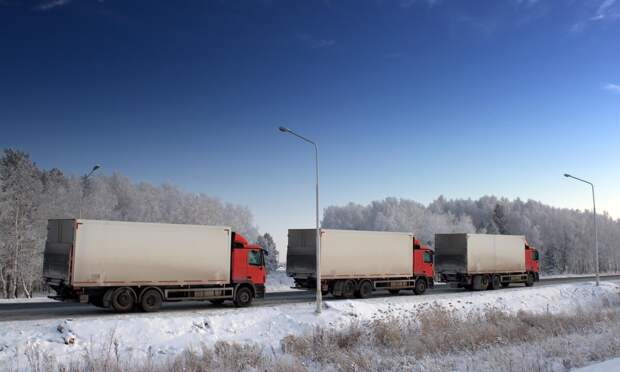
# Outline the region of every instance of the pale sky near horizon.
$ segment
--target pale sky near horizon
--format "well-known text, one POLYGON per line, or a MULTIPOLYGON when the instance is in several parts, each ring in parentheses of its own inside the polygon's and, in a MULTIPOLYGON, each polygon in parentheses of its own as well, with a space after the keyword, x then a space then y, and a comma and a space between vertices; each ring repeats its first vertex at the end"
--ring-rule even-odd
POLYGON ((187 1, 181 4, 164 1, 137 2, 0 0, 0 146, 24 149, 43 168, 57 167, 70 174, 81 174, 99 162, 107 174, 118 171, 135 181, 170 182, 187 191, 201 192, 250 207, 261 232, 271 232, 282 249, 288 228, 314 226, 314 175, 312 146, 277 131, 279 125, 287 126, 320 143, 322 206, 363 203, 391 196, 413 199, 426 204, 442 194, 447 198, 477 198, 485 194, 535 200, 559 207, 591 209, 591 195, 587 186, 564 178, 565 171, 597 183, 597 209, 620 217, 620 1, 563 2, 547 0, 514 0, 467 2, 454 0, 306 2, 267 0, 249 2, 187 1))

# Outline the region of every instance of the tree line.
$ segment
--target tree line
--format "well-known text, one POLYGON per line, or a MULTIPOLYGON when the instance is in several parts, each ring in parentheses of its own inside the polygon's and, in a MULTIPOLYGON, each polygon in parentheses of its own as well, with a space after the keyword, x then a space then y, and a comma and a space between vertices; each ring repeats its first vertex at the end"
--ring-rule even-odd
MULTIPOLYGON (((541 271, 545 274, 582 273, 594 273, 595 263, 592 212, 552 207, 533 200, 523 201, 519 199, 513 200, 491 196, 484 196, 477 200, 467 199, 448 200, 441 196, 426 206, 413 200, 390 198, 374 201, 366 205, 351 203, 344 206, 331 206, 326 208, 322 225, 326 228, 390 231, 413 231, 422 242, 432 246, 435 233, 463 232, 524 235, 530 244, 539 249, 541 256, 541 271)), ((615 220, 605 213, 597 215, 600 267, 601 272, 620 272, 620 220, 615 220)))
POLYGON ((129 221, 214 225, 228 225, 269 251, 266 261, 268 270, 276 270, 278 259, 278 252, 270 234, 259 235, 252 213, 247 207, 225 202, 205 194, 185 192, 170 184, 155 186, 147 182, 132 183, 130 179, 116 172, 111 175, 96 173, 90 177, 65 175, 60 169, 42 170, 32 161, 27 153, 17 150, 5 149, 0 160, 0 298, 28 297, 43 289, 41 280, 44 248, 46 236, 47 220, 54 218, 77 218, 81 213, 83 218, 129 221))

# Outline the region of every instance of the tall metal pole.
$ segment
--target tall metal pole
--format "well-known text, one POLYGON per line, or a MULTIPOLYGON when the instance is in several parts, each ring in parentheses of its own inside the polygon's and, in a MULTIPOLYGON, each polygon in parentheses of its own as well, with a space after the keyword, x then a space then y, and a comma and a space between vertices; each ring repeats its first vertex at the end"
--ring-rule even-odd
MULTIPOLYGON (((95 165, 92 169, 88 174, 84 176, 84 187, 86 186, 86 182, 91 175, 100 168, 100 165, 95 165)), ((84 189, 82 189, 82 193, 80 202, 79 215, 79 219, 83 218, 82 217, 82 213, 84 197, 85 197, 84 189)))
POLYGON ((313 145, 315 149, 315 161, 316 183, 316 208, 315 212, 316 222, 316 291, 316 313, 319 314, 322 312, 322 296, 321 273, 320 267, 321 255, 320 230, 319 209, 319 164, 318 145, 313 141, 300 135, 285 127, 279 127, 280 132, 289 133, 313 145))
POLYGON ((592 189, 593 207, 594 215, 594 219, 595 241, 595 250, 596 254, 595 254, 596 276, 596 284, 598 287, 599 283, 599 258, 598 239, 597 218, 595 199, 595 194, 594 185, 590 184, 592 189))
POLYGON ((596 213, 595 194, 595 189, 593 183, 577 177, 573 176, 569 174, 564 174, 565 177, 574 179, 585 183, 590 185, 592 190, 593 208, 594 233, 595 241, 595 266, 596 282, 596 286, 599 286, 600 281, 599 274, 599 259, 598 238, 598 234, 596 213))
POLYGON ((320 269, 321 249, 320 229, 319 214, 319 163, 318 150, 318 146, 315 142, 315 155, 316 177, 316 221, 316 289, 316 313, 320 314, 322 310, 322 296, 321 273, 320 269))

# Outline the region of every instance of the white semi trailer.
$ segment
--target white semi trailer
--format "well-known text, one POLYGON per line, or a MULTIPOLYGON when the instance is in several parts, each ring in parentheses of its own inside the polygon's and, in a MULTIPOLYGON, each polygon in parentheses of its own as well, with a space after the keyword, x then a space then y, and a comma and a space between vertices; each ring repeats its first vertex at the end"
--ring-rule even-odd
POLYGON ((458 233, 454 234, 435 234, 435 268, 442 281, 450 283, 455 283, 460 287, 476 290, 495 289, 508 286, 512 283, 524 283, 528 286, 532 286, 539 278, 538 274, 539 268, 538 262, 539 258, 537 250, 529 246, 524 236, 480 234, 458 233))
MULTIPOLYGON (((433 285, 433 267, 432 250, 421 246, 411 233, 320 229, 321 253, 321 284, 323 293, 330 293, 337 297, 367 297, 375 290, 381 289, 388 290, 394 295, 403 289, 414 290, 415 294, 420 294, 433 285)), ((287 274, 293 277, 297 288, 316 289, 316 229, 289 229, 288 234, 287 265, 287 274)))
POLYGON ((216 303, 231 299, 238 306, 248 306, 254 297, 264 296, 265 273, 263 253, 260 247, 249 243, 239 234, 232 231, 230 227, 110 221, 79 219, 55 219, 48 221, 48 235, 45 248, 43 277, 45 282, 58 293, 53 298, 60 300, 78 300, 102 307, 111 307, 120 312, 130 311, 136 304, 146 311, 156 311, 163 301, 198 300, 209 300, 216 303))

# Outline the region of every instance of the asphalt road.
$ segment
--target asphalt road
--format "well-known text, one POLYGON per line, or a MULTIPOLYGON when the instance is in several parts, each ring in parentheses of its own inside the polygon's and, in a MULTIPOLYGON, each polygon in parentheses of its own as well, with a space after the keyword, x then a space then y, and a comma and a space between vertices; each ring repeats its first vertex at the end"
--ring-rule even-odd
MULTIPOLYGON (((40 303, 26 303, 0 304, 0 322, 5 321, 28 320, 63 318, 92 317, 110 316, 117 314, 110 310, 98 308, 88 304, 53 302, 44 302, 40 303)), ((272 306, 285 303, 294 303, 309 302, 314 300, 314 292, 294 290, 289 292, 281 292, 267 293, 265 298, 255 300, 253 306, 272 306)), ((192 301, 188 302, 179 302, 165 303, 160 312, 191 311, 210 309, 233 308, 232 304, 227 303, 217 306, 205 301, 192 301)), ((594 276, 586 277, 560 278, 543 278, 535 286, 543 286, 564 283, 592 281, 594 276)), ((438 286, 434 289, 429 291, 423 296, 430 296, 438 294, 465 292, 465 289, 450 288, 443 286, 438 286)), ((380 291, 373 294, 372 298, 392 297, 386 292, 380 291)), ((601 280, 620 280, 620 275, 601 276, 601 280)), ((402 291, 400 296, 412 295, 412 291, 402 291)), ((325 300, 337 300, 328 296, 325 300)), ((521 285, 513 285, 516 287, 521 285)))

